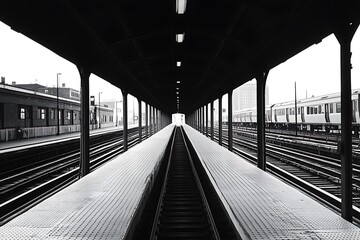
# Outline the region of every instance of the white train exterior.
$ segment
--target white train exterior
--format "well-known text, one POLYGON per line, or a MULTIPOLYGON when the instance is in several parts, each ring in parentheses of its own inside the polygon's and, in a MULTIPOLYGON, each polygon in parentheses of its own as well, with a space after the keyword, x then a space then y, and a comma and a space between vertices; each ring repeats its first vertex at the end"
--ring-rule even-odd
MULTIPOLYGON (((286 128, 288 129, 295 128, 295 116, 297 116, 297 125, 298 129, 314 131, 312 130, 322 130, 328 132, 331 130, 335 130, 340 129, 341 119, 341 112, 340 93, 336 93, 310 98, 297 100, 297 115, 295 115, 295 101, 284 102, 266 106, 265 113, 265 119, 267 126, 278 128, 286 128)), ((256 125, 257 119, 256 107, 251 109, 247 109, 234 112, 234 122, 245 125, 256 125)), ((352 119, 354 132, 358 132, 360 124, 359 102, 360 94, 360 89, 352 90, 352 119)))

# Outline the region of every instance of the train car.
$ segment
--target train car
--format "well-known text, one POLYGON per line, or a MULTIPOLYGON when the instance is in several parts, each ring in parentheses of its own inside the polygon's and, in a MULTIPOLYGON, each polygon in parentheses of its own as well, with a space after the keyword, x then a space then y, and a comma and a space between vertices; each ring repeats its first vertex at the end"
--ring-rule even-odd
MULTIPOLYGON (((293 129, 297 128, 301 130, 307 130, 312 131, 316 130, 328 132, 332 130, 339 130, 341 123, 341 110, 340 93, 335 93, 321 96, 297 100, 297 109, 295 109, 295 101, 290 101, 266 106, 265 111, 265 122, 268 127, 288 129, 293 129)), ((358 89, 352 91, 352 118, 354 135, 357 135, 360 127, 360 111, 359 113, 360 105, 360 92, 358 89)), ((256 115, 257 115, 256 108, 252 108, 235 112, 236 117, 242 125, 255 125, 257 120, 256 115)))

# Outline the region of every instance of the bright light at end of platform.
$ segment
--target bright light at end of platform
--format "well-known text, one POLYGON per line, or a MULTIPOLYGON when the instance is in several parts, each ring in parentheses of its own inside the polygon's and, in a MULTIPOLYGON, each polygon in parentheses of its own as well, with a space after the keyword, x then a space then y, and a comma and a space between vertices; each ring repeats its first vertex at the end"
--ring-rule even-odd
MULTIPOLYGON (((179 125, 185 124, 185 115, 180 113, 174 113, 176 114, 172 114, 172 124, 179 125)), ((179 109, 176 110, 179 111, 179 109)))
POLYGON ((179 61, 178 60, 176 64, 178 68, 179 67, 181 66, 181 62, 179 61))
POLYGON ((184 33, 180 34, 176 34, 176 40, 178 43, 182 43, 184 39, 184 33))
POLYGON ((186 5, 187 1, 185 0, 176 0, 176 12, 179 14, 184 14, 186 9, 186 5))

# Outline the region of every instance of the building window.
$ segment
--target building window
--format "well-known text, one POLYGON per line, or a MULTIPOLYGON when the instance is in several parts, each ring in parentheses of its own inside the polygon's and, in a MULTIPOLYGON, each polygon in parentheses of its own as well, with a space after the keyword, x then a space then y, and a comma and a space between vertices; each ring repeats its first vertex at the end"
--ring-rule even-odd
POLYGON ((50 111, 50 117, 51 119, 55 119, 55 111, 56 110, 52 109, 50 111))
POLYGON ((26 118, 26 111, 24 107, 20 107, 19 116, 21 120, 25 120, 26 118))
POLYGON ((44 108, 38 108, 37 111, 37 119, 39 119, 44 120, 46 117, 46 112, 44 108))

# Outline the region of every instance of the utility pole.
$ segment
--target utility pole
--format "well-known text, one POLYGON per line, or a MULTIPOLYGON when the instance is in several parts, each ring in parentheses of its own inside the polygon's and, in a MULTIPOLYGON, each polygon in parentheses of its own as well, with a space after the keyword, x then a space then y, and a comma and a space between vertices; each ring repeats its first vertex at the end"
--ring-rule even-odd
POLYGON ((296 80, 295 83, 295 134, 297 137, 297 129, 298 131, 297 126, 298 128, 297 123, 297 97, 296 84, 296 80))
POLYGON ((59 109, 59 77, 61 74, 62 73, 57 73, 57 135, 60 135, 60 121, 59 123, 60 119, 59 121, 60 114, 59 109))

